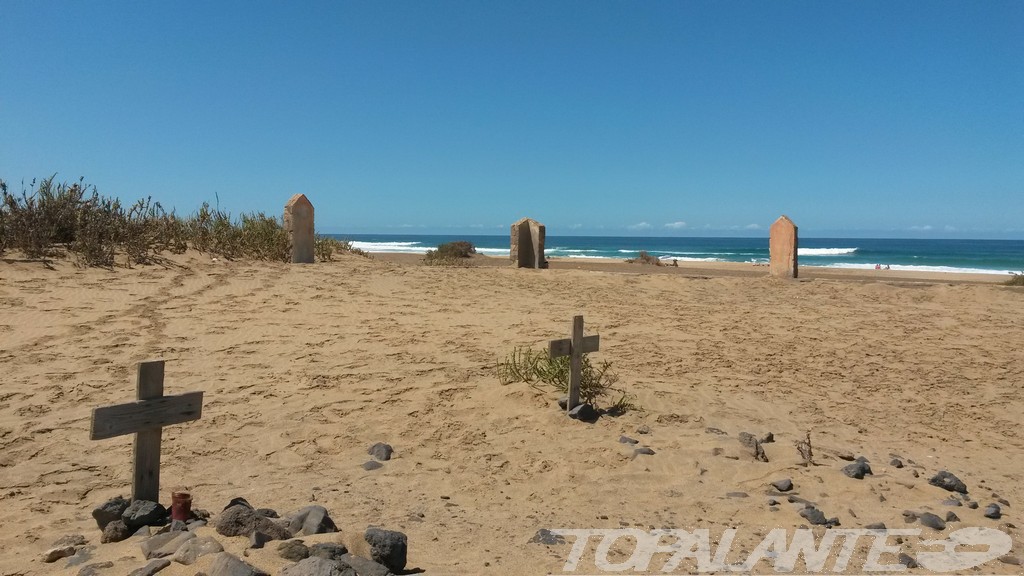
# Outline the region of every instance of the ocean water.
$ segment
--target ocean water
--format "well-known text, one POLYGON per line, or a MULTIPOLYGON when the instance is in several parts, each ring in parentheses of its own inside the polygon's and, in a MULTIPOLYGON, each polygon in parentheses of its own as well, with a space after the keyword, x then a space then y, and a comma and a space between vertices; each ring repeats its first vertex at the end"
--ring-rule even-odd
MULTIPOLYGON (((1024 240, 960 240, 801 238, 798 253, 799 266, 872 269, 877 265, 888 266, 894 270, 963 273, 985 273, 1006 275, 1024 271, 1024 240)), ((547 236, 545 253, 548 257, 629 259, 636 257, 641 250, 664 260, 723 262, 768 263, 768 238, 636 237, 570 236, 547 236)), ((509 236, 383 235, 339 234, 331 236, 352 242, 355 247, 372 252, 424 253, 443 243, 458 240, 469 240, 481 254, 498 257, 509 255, 509 236)))

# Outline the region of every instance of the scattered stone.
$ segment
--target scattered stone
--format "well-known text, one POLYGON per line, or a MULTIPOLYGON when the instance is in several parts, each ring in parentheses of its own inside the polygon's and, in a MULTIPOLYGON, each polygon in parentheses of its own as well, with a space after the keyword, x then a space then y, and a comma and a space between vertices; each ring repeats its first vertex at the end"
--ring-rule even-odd
POLYGON ((893 458, 895 459, 891 460, 890 465, 898 469, 900 469, 904 467, 904 466, 903 462, 899 459, 897 458, 893 458))
POLYGON ((644 424, 644 425, 639 426, 637 430, 637 433, 643 435, 650 434, 651 430, 648 425, 644 424))
POLYGON ((600 415, 594 407, 586 403, 584 403, 577 406, 568 412, 569 417, 575 419, 585 422, 593 422, 597 420, 600 415))
POLYGON ((170 559, 174 562, 185 565, 190 565, 196 562, 199 557, 209 554, 213 554, 223 552, 223 546, 215 539, 206 535, 206 537, 190 539, 183 543, 173 555, 170 559))
POLYGON ((349 552, 344 545, 335 543, 324 542, 315 544, 309 547, 309 555, 325 558, 329 560, 340 559, 349 552))
POLYGON ((754 452, 754 458, 759 461, 768 462, 768 459, 759 440, 751 434, 746 432, 741 432, 739 435, 739 439, 740 443, 749 448, 754 452))
POLYGON ((100 570, 111 568, 115 565, 110 561, 104 561, 106 562, 95 563, 84 566, 78 573, 78 576, 100 576, 100 570))
POLYGON ((793 483, 791 479, 787 478, 772 482, 771 485, 777 490, 781 492, 787 492, 793 489, 793 483))
POLYGON ((376 562, 359 556, 355 556, 351 554, 345 554, 339 561, 352 567, 359 576, 393 576, 391 571, 387 567, 376 562))
POLYGON ((1009 507, 1010 505, 1009 501, 1005 498, 999 498, 995 496, 992 497, 996 498, 998 503, 1005 506, 1009 507))
POLYGON ((390 460, 393 453, 393 449, 391 445, 379 442, 370 447, 368 453, 378 460, 382 461, 386 461, 390 460))
POLYGON ((351 566, 338 560, 330 560, 319 557, 307 557, 296 564, 286 567, 280 572, 281 576, 355 576, 356 572, 351 566))
POLYGON ((905 553, 900 553, 898 556, 898 562, 909 569, 915 568, 919 566, 916 560, 912 557, 905 553))
POLYGON ((278 545, 277 550, 279 556, 289 561, 298 562, 310 556, 310 548, 306 546, 302 540, 289 540, 278 545))
POLYGON ((778 501, 773 498, 769 498, 766 503, 770 506, 776 506, 780 503, 778 501))
POLYGON ((250 549, 260 549, 264 547, 266 543, 275 540, 272 536, 258 530, 254 530, 250 535, 250 549))
POLYGON ((557 545, 564 544, 565 540, 563 536, 554 534, 548 529, 543 528, 538 530, 536 534, 529 540, 529 543, 538 543, 548 545, 557 545))
POLYGON ((317 505, 313 505, 302 508, 288 517, 288 527, 291 533, 295 536, 329 533, 333 533, 339 531, 325 507, 317 505))
POLYGON ((133 538, 137 538, 144 539, 150 537, 152 533, 150 526, 143 526, 130 535, 133 538))
POLYGON ((215 529, 217 533, 227 537, 240 536, 246 536, 254 531, 257 516, 255 510, 243 499, 237 499, 231 501, 236 503, 236 500, 242 500, 242 502, 230 506, 223 511, 217 518, 215 524, 215 529))
POLYGON ((225 552, 217 553, 212 563, 208 573, 209 576, 270 576, 269 574, 250 565, 229 553, 225 552))
POLYGON ((979 506, 978 502, 971 500, 973 501, 968 501, 966 505, 969 509, 977 509, 979 506))
POLYGON ((957 477, 948 471, 942 470, 929 480, 929 484, 953 492, 958 492, 965 495, 968 491, 966 485, 957 477))
POLYGON ((407 536, 401 532, 369 527, 364 534, 364 538, 371 548, 371 559, 385 566, 393 572, 400 572, 404 570, 407 560, 407 536))
POLYGON ((946 522, 959 522, 960 518, 952 511, 948 511, 946 514, 945 519, 946 522))
POLYGON ((772 432, 768 432, 765 436, 760 439, 761 444, 774 443, 775 441, 774 436, 772 432))
POLYGON ((143 567, 130 572, 128 576, 151 576, 170 566, 171 561, 166 559, 161 558, 152 560, 143 567))
POLYGON ((870 530, 886 530, 886 525, 882 522, 871 523, 867 525, 863 528, 870 530))
POLYGON ((998 504, 992 503, 985 508, 984 515, 985 517, 998 520, 1001 516, 1001 509, 998 504))
POLYGON ((1017 566, 1021 565, 1021 560, 1017 557, 1011 554, 1007 554, 999 557, 998 558, 999 561, 1005 564, 1013 565, 1017 565, 1017 566))
POLYGON ((128 528, 123 521, 119 519, 108 523, 104 529, 101 538, 101 543, 120 542, 130 537, 133 533, 128 528))
POLYGON ((826 519, 826 518, 823 512, 812 506, 808 506, 799 511, 799 515, 804 518, 809 522, 814 525, 834 526, 839 524, 838 519, 826 519))
POLYGON ((567 410, 568 406, 568 396, 563 396, 559 398, 558 398, 557 402, 559 407, 563 410, 567 410))
POLYGON ((749 494, 745 492, 740 492, 736 491, 738 492, 728 492, 726 495, 727 498, 745 498, 749 497, 749 494))
POLYGON ((938 516, 929 512, 925 512, 919 515, 919 522, 923 525, 934 529, 938 531, 944 530, 946 526, 944 521, 938 516))
POLYGON ((147 560, 172 556, 186 541, 197 538, 194 532, 183 531, 185 532, 169 532, 156 535, 148 539, 143 541, 140 545, 143 555, 147 560))
POLYGON ((633 445, 638 444, 639 441, 628 437, 623 435, 621 435, 619 439, 619 442, 625 444, 629 444, 633 445))
POLYGON ((958 507, 963 505, 959 499, 953 498, 943 500, 942 504, 948 506, 958 507))
POLYGON ((287 524, 287 520, 281 519, 275 520, 259 516, 257 516, 255 523, 255 530, 266 536, 271 540, 288 540, 294 536, 287 524))
POLYGON ((919 474, 917 470, 912 470, 911 472, 913 477, 916 478, 920 477, 919 476, 919 474))
POLYGON ((95 549, 95 546, 86 546, 77 549, 74 555, 70 557, 65 567, 71 567, 83 564, 92 558, 92 553, 95 549))
POLYGON ((47 550, 43 554, 42 561, 45 563, 53 563, 60 559, 75 555, 77 550, 75 546, 70 545, 68 546, 54 546, 47 550))
POLYGON ((371 471, 379 469, 383 467, 383 464, 373 460, 368 461, 361 465, 362 468, 367 471, 371 471))
POLYGON ((641 447, 635 449, 633 453, 633 458, 639 455, 655 455, 655 451, 648 447, 641 447))
POLYGON ((728 435, 728 434, 720 429, 713 427, 707 427, 705 430, 706 433, 717 435, 728 435))
POLYGON ((842 472, 847 476, 858 480, 863 479, 865 475, 873 475, 870 466, 867 461, 858 459, 852 463, 847 465, 842 468, 842 472))
POLYGON ((255 513, 258 515, 266 518, 275 519, 280 517, 277 511, 272 509, 266 508, 260 508, 255 510, 255 513))
POLYGON ((95 508, 92 512, 93 519, 95 519, 100 530, 104 530, 109 523, 121 519, 123 513, 129 506, 132 503, 119 495, 95 508))
POLYGON ((916 512, 908 510, 903 510, 902 514, 906 523, 912 523, 918 519, 918 515, 916 512))
POLYGON ((768 508, 770 512, 776 512, 780 509, 779 508, 778 506, 769 506, 769 508, 768 508))
POLYGON ((160 504, 156 502, 141 500, 137 500, 132 502, 122 515, 122 520, 129 529, 134 530, 143 526, 158 526, 164 524, 168 516, 168 511, 160 504))
POLYGON ((241 497, 236 497, 231 500, 224 508, 223 510, 227 510, 227 509, 232 507, 238 505, 246 507, 250 509, 255 509, 245 498, 241 497))

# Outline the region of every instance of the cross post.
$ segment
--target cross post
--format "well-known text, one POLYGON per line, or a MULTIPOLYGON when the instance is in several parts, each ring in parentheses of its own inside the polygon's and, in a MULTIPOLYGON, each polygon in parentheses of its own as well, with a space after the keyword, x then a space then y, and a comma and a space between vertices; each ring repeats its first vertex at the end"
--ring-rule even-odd
POLYGON ((584 327, 584 319, 581 314, 574 317, 571 337, 567 339, 553 340, 549 342, 549 355, 553 358, 565 356, 570 356, 570 374, 568 391, 567 412, 571 410, 580 404, 580 385, 583 354, 599 351, 599 335, 583 337, 584 327))
POLYGON ((196 420, 201 417, 203 392, 193 392, 179 395, 163 396, 164 360, 139 362, 137 377, 137 402, 94 408, 92 413, 90 439, 99 440, 134 433, 132 500, 159 501, 159 476, 162 427, 196 420))

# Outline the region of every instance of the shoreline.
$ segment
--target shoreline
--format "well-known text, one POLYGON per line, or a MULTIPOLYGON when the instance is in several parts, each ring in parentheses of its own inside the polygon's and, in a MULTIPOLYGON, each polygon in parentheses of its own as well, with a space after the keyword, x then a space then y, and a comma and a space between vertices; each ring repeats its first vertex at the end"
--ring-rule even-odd
MULTIPOLYGON (((769 267, 765 265, 735 262, 706 262, 680 261, 678 266, 664 265, 660 266, 627 262, 611 258, 588 258, 548 257, 549 269, 560 270, 586 270, 619 273, 648 274, 674 274, 686 277, 767 277, 769 267)), ((797 281, 826 280, 838 280, 862 282, 896 282, 1001 285, 1010 275, 965 273, 851 269, 809 266, 799 266, 797 281)), ((388 251, 384 252, 368 252, 374 259, 406 265, 420 265, 424 256, 420 253, 388 251)), ((508 258, 477 254, 472 259, 472 265, 478 266, 497 267, 511 266, 508 258)))

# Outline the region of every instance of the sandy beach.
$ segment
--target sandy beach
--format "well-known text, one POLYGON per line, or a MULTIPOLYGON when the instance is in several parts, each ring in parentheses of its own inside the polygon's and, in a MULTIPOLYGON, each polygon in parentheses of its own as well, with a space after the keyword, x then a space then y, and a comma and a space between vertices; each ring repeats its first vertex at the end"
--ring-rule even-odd
MULTIPOLYGON (((0 575, 77 574, 80 567, 42 563, 40 555, 64 534, 84 534, 95 547, 90 562, 114 562, 103 574, 126 574, 146 563, 135 540, 101 545, 92 509, 111 497, 130 494, 131 437, 89 441, 91 409, 134 399, 136 362, 166 359, 166 393, 205 392, 202 419, 164 429, 161 496, 186 487, 196 506, 217 514, 234 496, 283 513, 313 503, 326 506, 342 532, 303 538, 308 542, 343 542, 356 551, 368 525, 403 531, 409 538, 409 567, 430 574, 597 574, 589 552, 575 572, 562 572, 573 541, 551 545, 529 542, 541 528, 738 528, 732 560, 742 561, 768 530, 808 524, 786 497, 766 495, 774 480, 792 478, 795 494, 851 529, 878 522, 905 529, 904 511, 956 513, 961 521, 927 535, 938 540, 959 526, 997 527, 1012 536, 1014 557, 1024 558, 1021 529, 1024 390, 1024 289, 999 285, 1000 277, 801 268, 799 281, 770 280, 767 268, 736 264, 665 267, 555 259, 548 270, 512 269, 503 258, 477 258, 470 267, 425 267, 416 255, 347 256, 314 265, 223 261, 190 251, 165 265, 109 270, 76 268, 69 262, 0 261, 0 511, 0 575), (594 360, 607 360, 641 409, 588 424, 568 419, 557 407, 558 392, 499 382, 494 366, 517 346, 545 347, 548 340, 566 337, 575 313, 602 339, 594 360), (927 483, 941 469, 962 478, 979 509, 943 504, 952 494, 927 483), (378 470, 363 470, 369 445, 391 443, 395 457, 378 470), (757 461, 738 439, 741 432, 775 438, 763 446, 768 462, 757 461), (867 457, 874 475, 852 480, 840 471, 855 455, 867 457), (795 444, 811 433, 816 466, 804 466, 795 444), (1000 520, 983 517, 984 508, 1005 499, 1000 520), (623 434, 655 452, 637 457, 623 434)), ((275 575, 287 564, 271 546, 246 552, 248 539, 218 537, 228 551, 275 575)), ((190 566, 173 564, 160 574, 191 575, 209 568, 209 556, 190 566)), ((980 568, 983 574, 1020 574, 1021 566, 993 561, 980 568)), ((903 545, 911 556, 923 550, 915 539, 903 545)))

